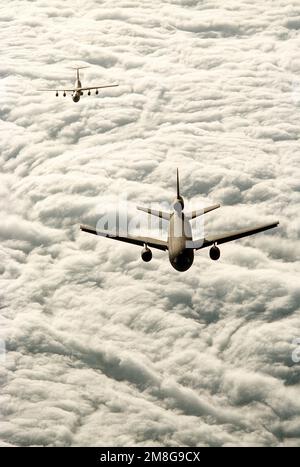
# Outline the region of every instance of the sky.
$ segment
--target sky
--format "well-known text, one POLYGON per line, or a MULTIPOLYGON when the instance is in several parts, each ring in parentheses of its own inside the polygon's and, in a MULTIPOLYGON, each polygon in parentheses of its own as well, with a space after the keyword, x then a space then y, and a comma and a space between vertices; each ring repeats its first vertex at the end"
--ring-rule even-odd
POLYGON ((0 434, 1 446, 300 446, 300 243, 299 239, 300 171, 299 135, 300 127, 300 3, 295 0, 163 1, 129 0, 101 1, 11 0, 0 5, 0 207, 0 434), (205 215, 205 232, 214 233, 280 220, 278 229, 221 246, 221 260, 212 262, 207 248, 196 253, 192 268, 181 274, 171 267, 166 253, 154 250, 151 263, 141 261, 140 248, 80 232, 79 223, 94 225, 126 198, 129 216, 134 216, 136 205, 171 203, 175 195, 177 166, 186 208, 221 203, 222 208, 205 215), (120 84, 74 103, 70 98, 37 91, 42 88, 68 87, 73 84, 75 65, 89 65, 82 73, 82 84, 120 84))

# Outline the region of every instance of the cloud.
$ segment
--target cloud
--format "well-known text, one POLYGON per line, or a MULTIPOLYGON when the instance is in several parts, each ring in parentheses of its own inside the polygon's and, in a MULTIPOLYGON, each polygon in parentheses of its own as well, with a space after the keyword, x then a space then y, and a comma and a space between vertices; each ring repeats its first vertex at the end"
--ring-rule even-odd
POLYGON ((116 3, 95 1, 71 2, 18 2, 13 0, 1 10, 1 42, 4 50, 0 70, 0 191, 1 221, 0 226, 1 336, 7 351, 0 367, 1 394, 0 437, 2 446, 154 445, 159 446, 280 446, 299 445, 299 365, 291 359, 299 333, 299 181, 298 156, 299 106, 296 89, 300 59, 297 33, 300 10, 294 2, 278 3, 216 2, 181 1, 116 3), (80 232, 79 223, 96 224, 101 215, 112 213, 119 200, 128 200, 129 221, 135 216, 135 205, 170 203, 175 194, 177 166, 180 170, 181 189, 187 209, 222 202, 222 208, 205 216, 205 232, 224 231, 280 219, 280 227, 274 231, 222 246, 220 262, 211 262, 207 250, 197 252, 192 269, 182 275, 171 269, 166 252, 155 252, 149 265, 141 261, 139 248, 80 232), (37 89, 71 85, 74 78, 73 65, 91 65, 82 72, 82 83, 119 84, 117 88, 103 89, 98 96, 86 96, 78 103, 52 93, 39 93, 37 89))

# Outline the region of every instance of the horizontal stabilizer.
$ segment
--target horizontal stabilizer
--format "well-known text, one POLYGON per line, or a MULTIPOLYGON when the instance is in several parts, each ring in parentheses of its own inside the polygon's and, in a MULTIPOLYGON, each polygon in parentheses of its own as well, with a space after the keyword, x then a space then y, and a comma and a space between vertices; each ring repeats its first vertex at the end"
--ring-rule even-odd
POLYGON ((190 220, 207 213, 220 207, 220 204, 216 204, 216 205, 211 206, 197 210, 192 211, 188 213, 185 213, 185 218, 189 219, 190 220))
POLYGON ((167 220, 171 220, 170 219, 171 214, 167 212, 155 210, 154 209, 137 206, 137 209, 141 211, 143 211, 154 216, 167 220))

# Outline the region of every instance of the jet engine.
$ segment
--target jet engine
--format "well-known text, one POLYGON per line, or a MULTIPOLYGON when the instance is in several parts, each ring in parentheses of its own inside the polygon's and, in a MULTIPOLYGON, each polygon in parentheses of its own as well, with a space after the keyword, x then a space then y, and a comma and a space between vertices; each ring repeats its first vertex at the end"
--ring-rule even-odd
POLYGON ((141 257, 144 262, 148 262, 151 261, 152 257, 152 252, 148 247, 144 247, 141 253, 141 257))
POLYGON ((212 246, 209 252, 210 256, 211 259, 214 260, 218 260, 220 257, 220 249, 215 245, 213 246, 212 246))

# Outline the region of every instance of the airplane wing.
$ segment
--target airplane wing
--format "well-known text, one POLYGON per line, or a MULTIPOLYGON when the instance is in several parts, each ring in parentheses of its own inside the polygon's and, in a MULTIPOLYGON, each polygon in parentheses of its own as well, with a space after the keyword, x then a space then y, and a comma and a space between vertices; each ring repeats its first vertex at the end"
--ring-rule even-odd
POLYGON ((266 224, 252 228, 249 228, 241 230, 229 232, 223 234, 209 235, 203 239, 197 240, 193 242, 196 250, 204 248, 212 245, 215 243, 219 245, 220 244, 228 242, 249 236, 270 229, 277 227, 280 223, 277 221, 271 224, 266 224))
POLYGON ((106 88, 115 87, 120 86, 117 84, 113 85, 97 86, 89 87, 85 87, 68 89, 64 88, 56 89, 37 89, 37 91, 44 92, 69 92, 82 91, 86 91, 90 90, 106 88))
POLYGON ((76 89, 79 91, 86 91, 90 90, 106 88, 115 87, 119 86, 118 84, 114 84, 114 85, 96 86, 88 87, 83 87, 76 89))
POLYGON ((89 226, 84 225, 80 225, 80 229, 85 232, 117 240, 124 242, 141 246, 147 245, 149 247, 155 248, 161 250, 168 250, 168 245, 166 241, 161 240, 148 237, 134 236, 122 236, 116 235, 107 231, 101 231, 89 226))
POLYGON ((44 92, 50 91, 51 92, 73 92, 77 90, 75 88, 71 89, 68 89, 62 88, 60 89, 37 89, 37 91, 44 92))

